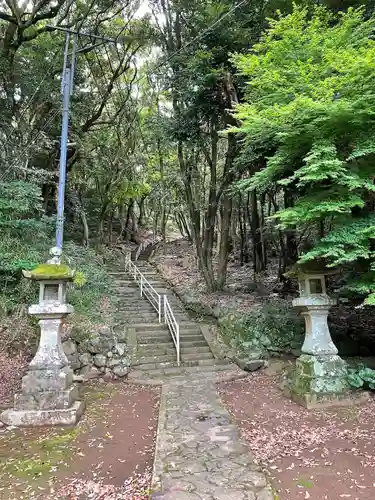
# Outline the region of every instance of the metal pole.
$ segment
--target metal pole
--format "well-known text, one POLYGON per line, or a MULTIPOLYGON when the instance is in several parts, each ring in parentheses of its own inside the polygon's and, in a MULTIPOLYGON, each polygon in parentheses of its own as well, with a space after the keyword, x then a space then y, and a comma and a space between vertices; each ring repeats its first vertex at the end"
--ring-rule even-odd
POLYGON ((67 33, 65 45, 64 66, 62 78, 63 105, 62 122, 62 127, 60 147, 59 179, 58 190, 58 204, 57 211, 56 234, 56 247, 62 249, 63 240, 64 218, 64 204, 66 175, 67 153, 68 138, 69 116, 69 109, 72 77, 67 58, 70 38, 69 33, 67 33))

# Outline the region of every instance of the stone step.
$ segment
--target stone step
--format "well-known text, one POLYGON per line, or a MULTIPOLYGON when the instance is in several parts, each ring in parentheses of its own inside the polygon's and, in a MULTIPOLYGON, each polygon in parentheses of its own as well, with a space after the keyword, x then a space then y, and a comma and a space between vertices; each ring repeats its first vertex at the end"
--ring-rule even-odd
MULTIPOLYGON (((167 329, 160 328, 159 330, 148 330, 138 329, 136 323, 134 326, 137 337, 154 338, 158 337, 163 338, 171 336, 171 332, 167 329)), ((204 338, 202 334, 199 329, 193 330, 188 330, 180 329, 180 338, 184 340, 196 340, 197 338, 201 339, 204 338)))
POLYGON ((147 378, 156 378, 166 376, 176 376, 181 375, 181 378, 186 377, 186 374, 192 374, 209 373, 222 372, 226 370, 232 369, 233 365, 229 361, 224 363, 218 363, 213 360, 206 360, 202 362, 182 362, 180 367, 178 367, 177 362, 162 363, 158 366, 150 364, 136 366, 130 373, 129 379, 136 379, 145 375, 147 371, 147 378))
MULTIPOLYGON (((175 346, 173 342, 164 345, 162 344, 156 344, 152 345, 148 344, 138 344, 138 353, 140 353, 149 356, 156 356, 166 354, 172 354, 176 352, 175 346)), ((212 354, 208 346, 199 346, 187 347, 184 345, 180 346, 180 351, 182 356, 192 354, 204 354, 208 353, 212 354)))
MULTIPOLYGON (((141 314, 142 314, 143 322, 139 321, 139 323, 144 323, 157 322, 158 320, 158 313, 155 311, 148 311, 150 312, 144 311, 129 311, 125 309, 124 312, 128 313, 141 314)), ((186 319, 186 318, 182 316, 175 316, 175 318, 178 324, 180 324, 187 320, 186 319)))
POLYGON ((126 304, 122 304, 117 307, 117 311, 121 311, 134 312, 134 313, 139 312, 146 312, 155 314, 157 313, 155 309, 151 305, 144 305, 134 306, 132 305, 130 306, 126 304))
MULTIPOLYGON (((168 326, 163 323, 158 323, 151 322, 153 323, 146 323, 142 324, 140 323, 134 326, 137 331, 143 330, 141 331, 147 331, 164 330, 168 331, 168 326)), ((199 326, 194 323, 190 321, 185 321, 187 322, 179 322, 180 330, 185 332, 194 331, 199 331, 200 333, 200 329, 199 326)))
MULTIPOLYGON (((121 286, 126 287, 134 286, 140 289, 140 284, 137 283, 133 280, 116 280, 116 284, 120 284, 121 286)), ((150 279, 150 280, 146 278, 149 284, 154 287, 158 286, 163 288, 167 288, 167 284, 165 282, 158 280, 154 280, 150 279)))
POLYGON ((165 355, 172 355, 174 356, 176 354, 176 350, 173 343, 170 344, 166 344, 166 347, 164 348, 159 347, 159 344, 155 344, 155 348, 153 349, 152 350, 152 345, 142 346, 138 346, 136 358, 151 357, 157 357, 165 355))
MULTIPOLYGON (((173 342, 171 335, 164 337, 159 336, 157 337, 153 337, 137 336, 137 343, 142 345, 151 344, 168 344, 173 342)), ((194 347, 203 346, 207 345, 205 341, 202 337, 198 337, 192 338, 188 337, 190 338, 180 339, 180 346, 187 346, 194 347)))
POLYGON ((119 305, 123 306, 132 307, 153 307, 151 303, 147 300, 139 296, 138 297, 133 295, 133 296, 129 295, 129 296, 119 298, 121 299, 119 305))
MULTIPOLYGON (((138 340, 138 342, 143 341, 143 343, 147 343, 148 341, 156 342, 159 338, 162 342, 166 339, 172 338, 170 331, 163 331, 157 332, 159 331, 147 332, 142 332, 136 331, 136 335, 138 340)), ((204 340, 203 334, 199 333, 190 332, 184 333, 182 332, 180 335, 180 340, 183 342, 189 341, 190 342, 199 340, 204 340)))
POLYGON ((137 332, 142 331, 147 332, 160 331, 167 332, 169 331, 167 326, 163 323, 161 323, 161 324, 157 322, 156 323, 152 322, 154 323, 141 323, 134 325, 134 329, 135 328, 137 332))
POLYGON ((145 365, 160 363, 173 362, 176 360, 176 353, 172 353, 174 354, 166 355, 148 356, 144 356, 136 357, 136 361, 133 361, 132 366, 145 365))
MULTIPOLYGON (((164 342, 166 338, 167 339, 172 338, 171 332, 163 330, 158 331, 155 330, 151 331, 136 331, 137 339, 146 339, 145 344, 149 341, 153 341, 155 339, 159 339, 164 342)), ((183 332, 183 330, 180 334, 180 342, 207 342, 203 336, 200 332, 183 332)))
MULTIPOLYGON (((161 295, 168 294, 166 295, 170 294, 170 290, 168 289, 167 285, 164 284, 150 283, 154 290, 161 295)), ((121 287, 118 288, 133 288, 131 283, 125 283, 121 282, 121 287)), ((140 286, 136 285, 135 284, 134 289, 136 289, 140 292, 140 286)))
POLYGON ((182 348, 199 347, 205 347, 208 345, 207 344, 206 340, 202 337, 201 340, 194 340, 192 341, 188 340, 184 340, 184 338, 180 338, 180 345, 182 348))
POLYGON ((156 312, 156 308, 155 310, 152 305, 147 303, 142 303, 137 302, 133 303, 128 303, 124 302, 124 303, 118 306, 122 308, 122 309, 131 310, 129 311, 148 310, 152 309, 151 310, 156 312))
POLYGON ((214 359, 213 355, 209 349, 209 352, 205 352, 201 353, 200 352, 196 353, 191 353, 181 354, 181 357, 183 361, 196 361, 209 360, 214 359))

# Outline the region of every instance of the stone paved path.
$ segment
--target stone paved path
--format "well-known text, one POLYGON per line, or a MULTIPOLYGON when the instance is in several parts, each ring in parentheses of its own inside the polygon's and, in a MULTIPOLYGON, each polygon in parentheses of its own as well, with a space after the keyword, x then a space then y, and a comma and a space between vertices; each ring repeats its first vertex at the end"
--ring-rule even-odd
POLYGON ((274 496, 266 481, 265 475, 255 463, 253 458, 240 436, 238 428, 232 423, 232 419, 219 398, 215 384, 218 380, 214 374, 201 373, 200 375, 190 375, 184 380, 169 379, 163 383, 154 469, 152 500, 273 500, 274 496))

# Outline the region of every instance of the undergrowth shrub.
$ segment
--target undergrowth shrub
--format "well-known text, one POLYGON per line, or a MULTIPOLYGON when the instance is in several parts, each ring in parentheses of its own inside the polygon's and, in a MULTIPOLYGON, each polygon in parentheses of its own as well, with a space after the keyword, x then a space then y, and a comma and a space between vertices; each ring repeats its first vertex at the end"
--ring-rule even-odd
MULTIPOLYGON (((49 249, 54 245, 55 218, 45 218, 40 186, 35 184, 21 181, 0 183, 0 321, 0 351, 30 350, 38 337, 37 321, 26 314, 28 306, 37 301, 39 288, 36 283, 23 277, 22 270, 34 268, 37 264, 47 262, 49 249)), ((76 313, 68 321, 76 323, 81 332, 81 336, 93 331, 96 323, 102 323, 103 311, 99 304, 107 297, 110 278, 104 267, 103 262, 114 258, 111 253, 101 248, 101 256, 92 249, 80 246, 72 242, 64 243, 63 257, 70 267, 77 271, 74 283, 69 285, 68 300, 75 308, 76 313)))
POLYGON ((52 240, 54 229, 54 218, 50 218, 43 215, 41 188, 35 184, 23 181, 14 181, 0 184, 0 230, 1 234, 0 247, 0 314, 4 316, 24 308, 24 304, 29 304, 35 299, 37 292, 37 285, 23 278, 22 269, 32 269, 37 263, 42 262, 45 254, 48 249, 48 242, 52 240))
POLYGON ((363 365, 360 365, 354 368, 349 368, 349 372, 347 378, 349 383, 351 387, 358 389, 363 388, 361 389, 366 389, 375 390, 375 370, 372 369, 363 365))
POLYGON ((99 255, 92 249, 76 245, 70 242, 64 246, 64 259, 69 266, 80 273, 79 281, 76 280, 69 288, 68 297, 69 302, 74 306, 77 313, 87 314, 88 312, 92 317, 100 314, 99 309, 93 307, 103 297, 108 295, 111 282, 110 276, 104 266, 103 261, 103 256, 99 255))
POLYGON ((220 320, 220 328, 226 340, 231 346, 244 354, 249 353, 253 353, 263 357, 269 353, 291 353, 294 349, 298 349, 302 346, 304 335, 304 323, 303 319, 293 307, 286 302, 280 302, 274 303, 266 303, 246 314, 229 314, 220 320))

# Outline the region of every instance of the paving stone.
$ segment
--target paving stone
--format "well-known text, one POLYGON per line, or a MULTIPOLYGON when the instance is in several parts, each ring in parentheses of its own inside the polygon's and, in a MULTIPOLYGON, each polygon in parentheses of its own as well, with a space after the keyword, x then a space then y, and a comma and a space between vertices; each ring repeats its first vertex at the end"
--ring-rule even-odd
POLYGON ((267 495, 272 491, 266 488, 267 484, 265 475, 259 470, 241 437, 239 430, 231 421, 230 415, 223 406, 216 389, 217 379, 208 377, 206 373, 188 374, 182 381, 171 378, 163 382, 154 470, 153 491, 163 493, 161 497, 153 496, 152 499, 188 499, 198 498, 202 500, 272 500, 267 495))
MULTIPOLYGON (((244 371, 226 361, 219 365, 208 350, 206 341, 198 325, 192 321, 181 305, 171 296, 171 304, 176 317, 180 323, 182 343, 182 366, 175 366, 174 345, 171 337, 164 325, 158 325, 157 314, 147 300, 139 296, 139 290, 125 273, 116 276, 118 283, 118 292, 121 298, 117 315, 118 325, 132 325, 138 344, 138 352, 134 352, 133 361, 134 368, 129 375, 129 380, 141 383, 162 384, 162 393, 159 416, 151 500, 273 500, 271 489, 267 487, 266 477, 255 462, 246 445, 242 440, 239 429, 234 425, 217 392, 216 383, 224 379, 230 380, 244 376, 244 371), (173 361, 163 363, 170 355, 173 361)), ((166 281, 146 262, 141 269, 157 290, 167 290, 166 281)))

